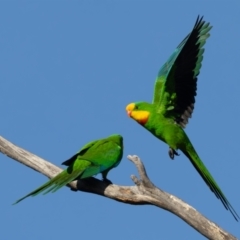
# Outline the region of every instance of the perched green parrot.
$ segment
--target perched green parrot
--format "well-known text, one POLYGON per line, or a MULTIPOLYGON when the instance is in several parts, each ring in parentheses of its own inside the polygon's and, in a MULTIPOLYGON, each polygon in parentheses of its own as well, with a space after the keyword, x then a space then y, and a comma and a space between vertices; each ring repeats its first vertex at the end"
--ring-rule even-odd
POLYGON ((30 193, 16 201, 14 204, 18 203, 24 199, 30 196, 35 196, 43 192, 46 194, 50 192, 54 192, 71 182, 77 179, 82 179, 90 177, 95 175, 101 173, 104 181, 110 182, 107 178, 107 174, 112 168, 117 167, 120 162, 122 158, 123 152, 123 137, 120 135, 112 135, 108 137, 103 139, 93 141, 89 143, 82 147, 80 151, 68 160, 61 164, 69 167, 64 170, 46 183, 30 193))
POLYGON ((140 102, 130 103, 126 108, 127 114, 156 137, 169 145, 169 154, 172 160, 174 155, 178 155, 177 150, 180 149, 191 162, 204 181, 221 201, 227 210, 229 210, 237 221, 240 218, 225 196, 216 182, 199 157, 188 137, 183 129, 186 125, 193 112, 197 87, 197 77, 200 71, 204 50, 203 46, 210 35, 209 32, 212 27, 201 18, 198 17, 192 30, 178 46, 174 52, 160 70, 155 82, 154 94, 152 103, 140 102))

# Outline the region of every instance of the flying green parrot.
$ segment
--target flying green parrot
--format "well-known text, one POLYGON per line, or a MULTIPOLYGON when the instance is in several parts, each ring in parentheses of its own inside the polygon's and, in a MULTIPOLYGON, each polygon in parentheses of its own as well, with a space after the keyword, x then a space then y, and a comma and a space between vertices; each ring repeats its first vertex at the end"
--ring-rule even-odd
POLYGON ((199 157, 188 137, 183 129, 186 125, 193 112, 197 87, 197 77, 200 71, 204 50, 203 46, 210 35, 209 32, 212 27, 201 18, 198 17, 192 30, 178 46, 165 64, 161 68, 155 81, 154 94, 152 103, 140 102, 130 103, 126 108, 127 114, 156 137, 169 145, 169 156, 174 160, 174 155, 178 155, 177 150, 180 149, 191 162, 197 171, 216 196, 222 202, 226 209, 230 210, 236 221, 240 218, 225 196, 216 182, 199 157))
POLYGON ((76 154, 68 160, 61 164, 69 167, 64 170, 56 176, 35 190, 23 197, 16 201, 14 204, 18 203, 24 199, 30 196, 35 196, 42 193, 46 194, 50 192, 54 192, 71 182, 77 179, 82 179, 90 177, 95 175, 101 173, 104 181, 110 182, 107 178, 107 174, 112 168, 117 167, 120 162, 122 158, 123 152, 123 137, 120 135, 112 135, 108 137, 103 139, 93 141, 83 146, 81 150, 76 154))

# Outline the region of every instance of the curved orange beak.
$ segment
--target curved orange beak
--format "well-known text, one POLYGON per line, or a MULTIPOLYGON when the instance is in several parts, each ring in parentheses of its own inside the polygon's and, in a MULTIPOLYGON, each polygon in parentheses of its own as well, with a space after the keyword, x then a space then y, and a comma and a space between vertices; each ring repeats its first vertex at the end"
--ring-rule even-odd
POLYGON ((127 115, 130 117, 131 117, 131 114, 135 107, 135 104, 133 103, 131 103, 126 106, 127 115))

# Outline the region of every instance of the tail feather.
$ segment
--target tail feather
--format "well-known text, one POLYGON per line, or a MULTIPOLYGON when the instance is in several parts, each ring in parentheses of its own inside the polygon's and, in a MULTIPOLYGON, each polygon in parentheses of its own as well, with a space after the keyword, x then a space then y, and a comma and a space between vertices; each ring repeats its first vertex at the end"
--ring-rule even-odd
POLYGON ((14 205, 18 203, 26 198, 30 196, 35 196, 41 193, 46 194, 50 192, 55 192, 61 188, 77 178, 81 173, 82 172, 77 171, 73 171, 69 174, 66 169, 59 174, 35 190, 31 192, 23 197, 19 199, 14 203, 12 204, 14 205))
POLYGON ((229 210, 237 222, 240 218, 239 216, 230 203, 227 199, 214 179, 210 173, 197 154, 195 150, 192 145, 190 145, 187 150, 182 150, 182 152, 186 155, 193 165, 207 185, 209 186, 211 190, 222 203, 227 210, 229 210))
POLYGON ((55 192, 64 186, 73 181, 80 175, 82 174, 78 172, 80 171, 78 170, 79 171, 74 171, 69 175, 64 176, 56 181, 52 187, 43 193, 44 195, 50 192, 54 193, 55 192))

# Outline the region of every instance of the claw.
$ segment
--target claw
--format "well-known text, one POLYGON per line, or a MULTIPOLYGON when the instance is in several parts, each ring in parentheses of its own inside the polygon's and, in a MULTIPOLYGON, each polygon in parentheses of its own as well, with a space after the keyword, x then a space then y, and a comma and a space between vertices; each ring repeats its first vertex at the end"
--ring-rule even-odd
POLYGON ((174 155, 179 156, 179 155, 174 149, 170 147, 168 152, 171 159, 174 160, 174 155))
POLYGON ((113 184, 112 183, 109 179, 105 178, 103 178, 103 181, 109 185, 109 184, 113 184))

